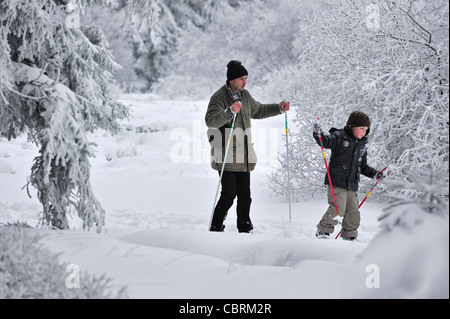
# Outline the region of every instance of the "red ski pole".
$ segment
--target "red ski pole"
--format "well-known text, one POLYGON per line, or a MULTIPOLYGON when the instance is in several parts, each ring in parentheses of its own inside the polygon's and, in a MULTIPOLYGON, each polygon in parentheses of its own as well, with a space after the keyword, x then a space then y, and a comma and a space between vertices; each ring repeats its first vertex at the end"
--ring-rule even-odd
MULTIPOLYGON (((358 208, 358 209, 362 206, 366 199, 370 196, 372 192, 378 184, 380 182, 380 178, 378 178, 376 183, 369 192, 360 204, 358 208)), ((335 239, 337 239, 341 234, 342 230, 341 230, 338 235, 337 235, 335 239)), ((387 168, 386 166, 384 169, 379 172, 380 173, 384 172, 387 168)))
MULTIPOLYGON (((326 168, 329 182, 331 191, 332 193, 334 203, 337 215, 338 216, 339 216, 337 203, 336 202, 334 190, 333 188, 330 174, 327 161, 325 152, 323 144, 322 135, 321 137, 321 133, 320 129, 318 133, 321 149, 322 147, 322 152, 326 168)), ((320 121, 319 117, 317 117, 317 120, 320 121)))

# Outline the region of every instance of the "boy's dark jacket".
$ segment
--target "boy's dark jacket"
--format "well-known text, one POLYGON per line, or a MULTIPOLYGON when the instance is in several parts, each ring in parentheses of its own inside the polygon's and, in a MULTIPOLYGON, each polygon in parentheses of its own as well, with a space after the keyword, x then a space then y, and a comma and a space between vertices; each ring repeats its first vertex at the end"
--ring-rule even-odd
MULTIPOLYGON (((359 187, 360 173, 371 178, 376 176, 378 172, 367 164, 367 150, 366 145, 368 132, 362 139, 358 140, 354 134, 352 129, 346 126, 342 129, 331 128, 329 136, 322 133, 323 147, 332 151, 329 163, 329 169, 333 187, 338 187, 357 192, 359 187)), ((320 146, 320 140, 317 132, 313 132, 313 137, 320 146)), ((325 180, 325 184, 329 185, 328 176, 326 173, 325 180)))

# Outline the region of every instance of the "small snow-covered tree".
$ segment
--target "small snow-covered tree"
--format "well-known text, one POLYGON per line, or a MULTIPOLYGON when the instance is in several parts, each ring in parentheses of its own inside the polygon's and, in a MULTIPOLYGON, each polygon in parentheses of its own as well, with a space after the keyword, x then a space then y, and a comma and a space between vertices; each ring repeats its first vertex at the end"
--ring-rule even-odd
MULTIPOLYGON (((22 132, 26 132, 30 140, 40 147, 39 155, 35 158, 28 184, 36 188, 43 210, 40 220, 41 225, 68 229, 68 214, 74 211, 83 219, 83 229, 89 229, 95 224, 98 232, 103 227, 105 212, 93 195, 90 183, 90 167, 89 158, 93 156, 93 144, 87 139, 87 133, 101 128, 114 133, 120 129, 117 120, 128 116, 127 108, 110 97, 107 84, 119 66, 115 63, 102 32, 99 28, 77 24, 79 14, 85 14, 94 3, 109 6, 117 5, 114 0, 89 1, 44 0, 30 1, 1 0, 0 7, 0 133, 12 139, 22 132)), ((142 14, 152 19, 157 11, 155 1, 127 0, 128 15, 142 14)))
MULTIPOLYGON (((303 34, 307 43, 301 56, 297 71, 299 84, 292 103, 298 106, 293 141, 301 151, 292 154, 291 163, 299 167, 291 169, 298 187, 294 189, 299 197, 303 193, 309 193, 322 185, 325 169, 320 149, 312 138, 312 126, 319 116, 322 128, 326 131, 332 127, 343 128, 351 111, 359 110, 367 113, 372 120, 368 160, 372 167, 381 168, 389 164, 394 177, 409 183, 419 171, 431 166, 443 173, 438 176, 441 180, 448 180, 449 156, 449 96, 448 92, 449 54, 449 2, 445 0, 427 1, 404 0, 400 1, 372 0, 353 1, 349 0, 335 1, 324 0, 321 8, 303 23, 303 34)), ((283 173, 274 176, 275 183, 282 184, 285 177, 283 173)), ((362 178, 362 186, 371 181, 362 178)))

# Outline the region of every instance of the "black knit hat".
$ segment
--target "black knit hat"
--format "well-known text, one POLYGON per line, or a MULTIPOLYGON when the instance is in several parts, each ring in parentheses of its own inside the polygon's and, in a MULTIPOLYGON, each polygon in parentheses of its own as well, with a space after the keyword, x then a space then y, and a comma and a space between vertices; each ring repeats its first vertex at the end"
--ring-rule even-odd
POLYGON ((227 73, 227 81, 231 81, 237 78, 239 78, 243 76, 248 75, 248 73, 244 66, 242 65, 240 61, 236 60, 233 60, 228 63, 227 68, 228 68, 227 73))
POLYGON ((369 117, 364 113, 360 111, 355 111, 350 114, 346 126, 350 128, 353 127, 358 127, 367 126, 370 130, 371 123, 369 117))

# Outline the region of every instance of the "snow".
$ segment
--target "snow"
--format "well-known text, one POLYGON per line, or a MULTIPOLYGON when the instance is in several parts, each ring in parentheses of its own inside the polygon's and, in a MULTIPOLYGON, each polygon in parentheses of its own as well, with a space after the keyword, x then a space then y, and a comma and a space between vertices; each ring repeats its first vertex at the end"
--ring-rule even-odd
MULTIPOLYGON (((207 231, 219 175, 210 168, 204 116, 208 101, 166 101, 152 95, 125 95, 120 100, 132 108, 132 118, 121 123, 125 130, 115 137, 101 130, 90 136, 97 145, 97 155, 92 160, 91 182, 94 192, 106 211, 106 225, 101 233, 81 231, 82 222, 73 215, 70 221, 72 229, 66 231, 38 230, 46 234, 43 244, 60 255, 60 261, 77 265, 82 271, 110 277, 114 288, 126 287, 130 298, 175 299, 216 299, 223 298, 246 299, 355 298, 448 298, 448 223, 436 216, 424 217, 415 234, 401 229, 384 235, 380 233, 378 218, 382 213, 383 204, 367 200, 361 209, 362 221, 359 240, 355 242, 314 238, 316 225, 327 208, 326 197, 318 194, 304 202, 292 203, 292 220, 290 224, 288 206, 285 198, 276 197, 270 189, 268 174, 278 168, 268 149, 273 146, 283 153, 284 116, 252 122, 256 144, 270 140, 266 148, 256 146, 260 160, 252 177, 252 218, 255 228, 254 234, 238 234, 235 224, 235 206, 229 212, 224 233, 212 233, 207 231), (270 139, 271 134, 276 134, 278 138, 270 139)), ((23 136, 13 142, 0 138, 0 223, 19 221, 35 226, 41 209, 34 190, 30 189, 31 199, 23 187, 38 149, 27 143, 23 136)))

